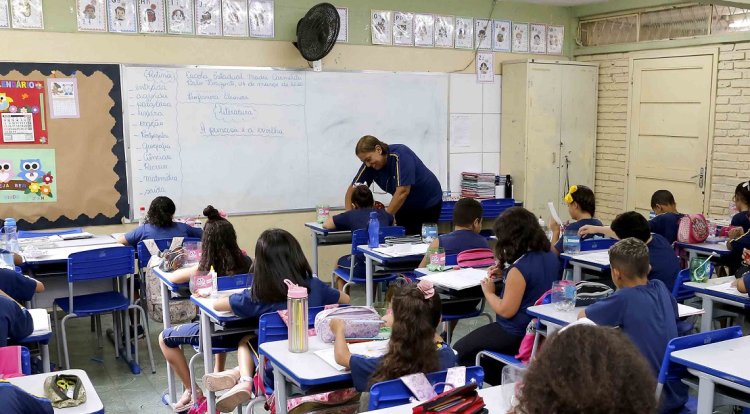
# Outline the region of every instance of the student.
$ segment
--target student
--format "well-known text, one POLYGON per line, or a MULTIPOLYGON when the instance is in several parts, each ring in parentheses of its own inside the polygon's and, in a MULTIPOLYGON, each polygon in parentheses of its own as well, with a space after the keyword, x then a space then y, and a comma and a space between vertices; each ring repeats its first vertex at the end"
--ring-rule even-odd
POLYGON ((651 197, 650 205, 656 216, 649 221, 649 225, 651 232, 659 235, 663 237, 672 245, 677 239, 677 235, 679 227, 679 221, 684 216, 677 211, 675 199, 671 192, 667 190, 657 190, 651 197))
POLYGON ((746 272, 746 273, 742 275, 742 277, 737 279, 734 283, 738 291, 742 293, 749 293, 750 287, 750 272, 746 272))
POLYGON ((609 227, 585 226, 578 231, 582 234, 603 233, 620 240, 631 237, 635 237, 648 245, 651 269, 648 275, 649 280, 657 279, 662 281, 671 293, 677 276, 680 270, 679 260, 669 242, 660 235, 651 233, 647 220, 639 213, 632 211, 619 214, 609 227))
MULTIPOLYGON (((237 237, 233 227, 213 206, 208 206, 203 212, 208 219, 205 225, 205 231, 202 238, 202 256, 199 264, 188 268, 179 269, 171 274, 168 278, 174 283, 185 283, 189 281, 191 276, 200 270, 209 271, 212 266, 219 276, 249 273, 252 262, 249 257, 244 255, 237 244, 237 237)), ((202 395, 200 389, 196 389, 196 395, 192 395, 191 385, 188 366, 180 345, 199 345, 200 323, 190 323, 167 328, 159 336, 159 345, 165 357, 183 383, 185 390, 184 394, 176 404, 176 412, 184 411, 189 408, 191 401, 191 395, 197 401, 202 395)), ((223 344, 232 344, 226 346, 232 346, 237 343, 238 337, 230 336, 226 338, 221 337, 215 338, 214 345, 219 347, 223 344)), ((216 358, 216 371, 223 370, 225 354, 218 354, 216 358)))
MULTIPOLYGON (((254 276, 252 288, 215 301, 214 308, 218 311, 231 311, 236 315, 243 318, 257 318, 266 313, 286 309, 287 289, 285 279, 308 289, 308 307, 314 307, 335 304, 349 304, 349 296, 332 288, 312 275, 311 268, 302 251, 300 244, 289 232, 279 229, 270 229, 263 232, 256 243, 254 276)), ((248 335, 239 340, 238 351, 238 368, 206 375, 202 380, 207 389, 213 392, 230 389, 217 400, 217 409, 222 412, 231 412, 238 406, 250 400, 252 396, 252 376, 254 369, 251 348, 257 350, 257 337, 248 335)))
MULTIPOLYGON (((745 181, 736 186, 733 198, 738 213, 733 216, 731 220, 731 226, 742 227, 742 233, 748 232, 750 229, 750 181, 745 181)), ((739 236, 740 233, 738 229, 736 233, 730 234, 730 238, 735 238, 739 236)))
MULTIPOLYGON (((644 241, 631 237, 622 240, 609 249, 609 254, 612 280, 618 289, 613 295, 588 307, 580 312, 579 318, 586 317, 598 325, 618 327, 626 334, 641 352, 648 362, 654 375, 659 372, 667 344, 672 339, 678 336, 677 329, 677 303, 661 280, 648 280, 649 268, 649 250, 644 241)), ((678 380, 665 383, 662 405, 662 412, 667 413, 680 410, 687 400, 687 388, 678 380)))
MULTIPOLYGON (((489 247, 487 239, 479 234, 482 227, 482 221, 483 209, 480 203, 476 200, 472 198, 462 198, 456 202, 453 212, 453 217, 454 231, 450 233, 439 236, 431 242, 429 249, 434 249, 440 247, 444 248, 446 255, 455 255, 466 250, 489 247)), ((425 267, 429 262, 429 255, 427 253, 418 267, 425 267)))
POLYGON ((441 301, 432 284, 426 280, 415 284, 408 284, 395 291, 392 301, 393 318, 392 331, 386 354, 382 357, 372 358, 351 354, 345 338, 345 322, 335 318, 331 322, 331 329, 335 335, 334 354, 336 363, 351 370, 352 380, 357 391, 368 392, 371 386, 376 383, 399 378, 406 375, 417 373, 429 373, 448 369, 456 365, 456 357, 449 345, 444 343, 436 330, 441 320, 441 301))
POLYGON ((655 378, 646 360, 620 330, 579 324, 564 330, 552 336, 529 366, 523 380, 523 392, 519 397, 519 403, 511 412, 521 414, 545 414, 549 413, 566 414, 589 413, 648 414, 656 413, 657 404, 654 398, 655 378))
MULTIPOLYGON (((575 221, 569 224, 565 227, 565 231, 576 231, 582 227, 587 225, 602 226, 602 222, 595 218, 595 196, 592 190, 585 186, 574 186, 570 187, 569 191, 564 198, 568 208, 569 215, 575 221)), ((554 219, 550 219, 550 224, 553 235, 551 240, 553 247, 553 252, 559 255, 563 252, 563 237, 560 226, 554 219)), ((593 237, 597 234, 582 236, 582 240, 588 238, 593 237)))
POLYGON ((150 204, 145 220, 146 224, 139 226, 127 233, 123 236, 119 236, 118 241, 124 245, 136 246, 141 241, 148 239, 169 239, 175 237, 189 237, 200 238, 202 234, 202 230, 188 225, 184 223, 174 222, 173 217, 176 211, 176 207, 174 203, 170 198, 163 196, 158 196, 150 204))
POLYGON ((11 298, 20 303, 24 303, 30 301, 33 297, 35 293, 39 293, 44 291, 44 284, 41 282, 10 269, 4 268, 0 268, 0 290, 4 291, 11 298))
MULTIPOLYGON (((526 327, 532 318, 526 312, 552 285, 559 275, 559 261, 557 255, 550 251, 550 242, 538 224, 538 220, 531 212, 520 207, 513 207, 502 213, 494 223, 494 231, 498 239, 494 249, 499 264, 488 269, 488 277, 481 282, 482 289, 487 302, 497 315, 496 322, 478 328, 457 342, 455 346, 458 356, 460 365, 470 366, 474 365, 476 355, 479 351, 488 350, 515 355, 526 332, 526 327), (498 296, 495 292, 495 280, 501 276, 505 285, 498 296), (507 271, 503 270, 506 265, 510 266, 507 271)), ((494 385, 499 383, 499 368, 495 367, 491 369, 485 368, 487 382, 494 385)))
POLYGON ((33 331, 33 321, 31 316, 26 309, 26 308, 17 302, 6 293, 0 289, 0 347, 6 346, 10 343, 14 343, 29 336, 33 331))
MULTIPOLYGON (((384 209, 378 209, 374 208, 374 199, 371 191, 366 185, 358 184, 354 186, 351 196, 352 209, 334 216, 329 216, 323 226, 324 228, 334 230, 351 231, 368 228, 371 211, 376 213, 381 227, 392 226, 394 222, 393 216, 384 209)), ((358 253, 355 262, 354 276, 364 278, 366 272, 364 255, 358 253)), ((338 268, 350 269, 351 265, 351 255, 349 254, 341 257, 338 261, 338 268)), ((346 281, 340 278, 335 279, 339 290, 342 289, 346 281)))
POLYGON ((0 400, 3 406, 3 413, 8 414, 53 414, 54 410, 49 400, 44 398, 33 396, 17 386, 0 379, 0 400))

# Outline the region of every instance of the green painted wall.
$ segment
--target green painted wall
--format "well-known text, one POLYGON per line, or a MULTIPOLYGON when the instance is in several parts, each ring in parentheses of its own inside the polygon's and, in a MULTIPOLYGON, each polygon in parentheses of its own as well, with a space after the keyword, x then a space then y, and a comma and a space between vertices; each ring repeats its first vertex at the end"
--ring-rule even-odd
MULTIPOLYGON (((339 7, 347 7, 349 11, 349 44, 370 44, 369 16, 371 9, 393 10, 430 13, 483 18, 489 17, 493 1, 489 0, 379 0, 375 1, 355 0, 339 0, 332 3, 339 7)), ((571 13, 571 8, 559 7, 503 1, 498 1, 494 12, 491 17, 495 19, 503 19, 560 25, 566 25, 565 54, 570 56, 577 21, 571 13)), ((323 0, 275 0, 276 40, 294 40, 297 21, 312 7, 323 0)), ((44 5, 45 31, 72 32, 77 31, 75 12, 75 0, 45 0, 44 5)))

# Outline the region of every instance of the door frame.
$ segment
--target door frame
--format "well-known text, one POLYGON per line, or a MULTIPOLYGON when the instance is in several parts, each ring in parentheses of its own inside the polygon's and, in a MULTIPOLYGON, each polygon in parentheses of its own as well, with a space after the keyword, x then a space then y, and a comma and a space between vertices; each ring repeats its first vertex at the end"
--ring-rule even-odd
POLYGON ((715 120, 717 89, 719 46, 712 46, 655 50, 629 53, 629 79, 626 124, 626 137, 625 156, 626 178, 623 204, 624 212, 628 210, 631 189, 630 185, 631 173, 631 153, 633 149, 634 142, 631 135, 632 131, 632 115, 634 100, 633 96, 634 78, 634 61, 639 60, 678 57, 703 56, 708 55, 712 56, 710 106, 708 129, 707 151, 703 193, 704 191, 703 213, 707 214, 710 205, 712 172, 712 158, 714 142, 715 120))

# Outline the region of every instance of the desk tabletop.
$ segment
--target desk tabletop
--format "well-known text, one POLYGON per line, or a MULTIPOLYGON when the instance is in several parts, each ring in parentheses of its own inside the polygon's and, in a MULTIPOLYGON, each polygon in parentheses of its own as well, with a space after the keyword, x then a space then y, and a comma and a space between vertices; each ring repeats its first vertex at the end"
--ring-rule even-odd
POLYGON ((407 254, 400 256, 391 256, 377 251, 365 245, 357 245, 357 250, 366 256, 382 264, 386 265, 389 263, 415 262, 419 263, 426 254, 423 252, 411 254, 407 254))
POLYGON ((168 277, 172 272, 167 272, 162 270, 157 267, 151 269, 155 275, 159 278, 160 282, 167 286, 170 291, 176 291, 181 288, 189 286, 189 283, 185 283, 181 284, 174 283, 169 280, 168 277))
POLYGON ((80 378, 86 391, 86 402, 80 406, 76 407, 61 409, 53 409, 56 414, 85 414, 104 413, 104 406, 88 376, 85 371, 78 369, 72 369, 48 373, 19 377, 8 379, 9 382, 17 386, 27 392, 36 396, 44 397, 43 385, 47 377, 60 374, 75 375, 80 378))
POLYGON ((709 279, 706 283, 692 282, 687 282, 683 285, 688 289, 696 292, 702 294, 740 302, 750 306, 750 298, 747 294, 739 292, 735 287, 731 287, 730 284, 735 280, 734 276, 727 276, 725 277, 709 279))
POLYGON ((310 348, 304 353, 293 353, 288 350, 288 341, 284 340, 264 343, 260 345, 260 352, 281 369, 299 385, 311 386, 351 380, 351 375, 349 371, 338 371, 313 352, 334 347, 332 343, 324 343, 316 336, 311 336, 308 343, 310 348))
POLYGON ((305 227, 309 228, 312 232, 317 233, 322 235, 335 234, 339 234, 344 235, 353 233, 350 231, 346 231, 326 229, 323 227, 321 223, 315 222, 306 222, 305 227))
POLYGON ((108 239, 106 243, 101 239, 95 241, 99 244, 75 245, 69 246, 69 242, 79 242, 83 240, 74 240, 57 242, 55 247, 41 249, 46 253, 37 257, 30 257, 23 255, 25 262, 29 264, 43 264, 48 263, 63 262, 67 260, 69 255, 74 253, 104 248, 117 247, 121 247, 123 246, 115 241, 111 237, 107 236, 108 239))
MULTIPOLYGON (((483 398, 489 414, 505 414, 512 408, 509 403, 515 390, 515 384, 507 384, 505 385, 491 387, 478 390, 478 394, 483 398)), ((413 407, 420 403, 415 401, 414 403, 383 409, 371 411, 367 411, 368 414, 411 414, 413 407)))
POLYGON ((705 242, 703 243, 693 244, 678 242, 677 241, 676 245, 684 249, 710 253, 715 253, 720 256, 727 255, 732 252, 726 247, 726 242, 716 243, 711 243, 705 242))
MULTIPOLYGON (((538 318, 543 321, 547 321, 560 326, 565 326, 577 320, 580 311, 586 309, 586 307, 577 307, 570 311, 557 310, 554 304, 546 304, 542 305, 532 306, 527 308, 527 313, 532 316, 538 318)), ((704 310, 681 304, 678 304, 678 317, 681 318, 700 314, 704 313, 704 310)))
POLYGON ((189 299, 200 308, 201 312, 205 312, 213 320, 220 322, 229 322, 243 319, 236 316, 230 311, 224 312, 216 311, 213 306, 215 301, 219 298, 227 297, 235 293, 240 293, 246 289, 234 289, 230 290, 218 291, 218 298, 205 297, 207 298, 192 296, 189 299))
POLYGON ((670 360, 716 377, 750 387, 750 364, 742 363, 750 353, 750 336, 743 337, 672 352, 670 360))
POLYGON ((569 259, 571 263, 580 263, 593 266, 604 269, 610 266, 608 250, 594 250, 590 251, 586 251, 573 254, 569 253, 564 253, 560 256, 569 259))

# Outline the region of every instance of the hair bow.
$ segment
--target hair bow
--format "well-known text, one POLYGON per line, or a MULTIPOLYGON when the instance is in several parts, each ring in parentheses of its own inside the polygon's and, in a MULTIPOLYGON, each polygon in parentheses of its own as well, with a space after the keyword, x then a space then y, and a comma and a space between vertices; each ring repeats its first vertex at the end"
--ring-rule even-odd
POLYGON ((417 287, 424 295, 426 301, 430 299, 434 296, 435 292, 433 285, 430 281, 422 280, 418 282, 417 287))
POLYGON ((574 185, 570 187, 568 193, 565 195, 564 200, 566 203, 567 204, 572 204, 574 200, 573 199, 572 194, 574 194, 578 189, 576 185, 574 185))

